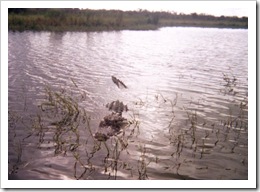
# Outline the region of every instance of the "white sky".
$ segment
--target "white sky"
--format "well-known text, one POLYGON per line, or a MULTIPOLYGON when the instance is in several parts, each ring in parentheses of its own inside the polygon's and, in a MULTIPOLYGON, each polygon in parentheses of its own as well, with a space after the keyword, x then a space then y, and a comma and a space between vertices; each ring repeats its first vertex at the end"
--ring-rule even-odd
POLYGON ((256 6, 256 1, 252 0, 236 1, 225 1, 221 0, 217 1, 182 1, 166 0, 158 1, 139 0, 125 1, 95 0, 97 1, 89 0, 83 1, 7 1, 10 6, 14 8, 77 8, 102 9, 132 10, 145 9, 151 11, 166 11, 189 14, 195 12, 198 14, 202 13, 211 15, 220 16, 222 15, 227 16, 239 16, 237 17, 247 16, 250 14, 250 10, 252 10, 252 6, 255 2, 255 8, 256 6))
POLYGON ((249 1, 85 1, 80 7, 84 8, 95 9, 110 9, 131 10, 146 9, 152 11, 174 11, 178 13, 183 13, 187 14, 195 12, 199 14, 202 13, 218 16, 224 15, 227 16, 237 16, 239 17, 244 16, 248 16, 248 7, 249 1))

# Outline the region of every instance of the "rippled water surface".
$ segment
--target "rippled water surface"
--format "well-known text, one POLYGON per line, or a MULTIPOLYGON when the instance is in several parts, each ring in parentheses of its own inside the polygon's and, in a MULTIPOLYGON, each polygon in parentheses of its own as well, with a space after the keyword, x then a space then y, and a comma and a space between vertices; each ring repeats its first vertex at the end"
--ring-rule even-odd
POLYGON ((248 75, 248 31, 236 29, 188 28, 176 27, 178 28, 162 28, 156 31, 83 32, 54 33, 50 32, 8 32, 8 51, 9 55, 8 68, 9 153, 9 179, 16 179, 248 179, 248 136, 247 113, 248 75), (121 101, 128 106, 129 110, 121 115, 129 120, 129 125, 118 135, 100 143, 92 137, 102 119, 111 112, 106 108, 106 104, 117 100, 121 101), (64 103, 72 104, 79 109, 79 114, 72 123, 60 127, 53 122, 71 111, 64 103), (127 89, 117 87, 111 80, 112 74, 127 85, 127 89), (61 107, 55 112, 47 104, 51 96, 57 99, 55 104, 61 107))

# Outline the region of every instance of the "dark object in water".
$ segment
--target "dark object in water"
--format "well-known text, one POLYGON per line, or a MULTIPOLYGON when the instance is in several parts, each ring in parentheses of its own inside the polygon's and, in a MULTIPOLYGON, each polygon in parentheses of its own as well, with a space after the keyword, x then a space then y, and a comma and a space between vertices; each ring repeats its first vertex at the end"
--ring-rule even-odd
POLYGON ((124 105, 122 101, 121 103, 118 99, 117 101, 113 101, 113 102, 107 104, 106 106, 111 112, 111 110, 117 113, 122 114, 123 111, 128 111, 128 109, 127 105, 124 105))
POLYGON ((119 89, 121 84, 124 88, 128 88, 127 87, 122 81, 117 78, 113 76, 112 75, 112 80, 118 87, 119 89))
POLYGON ((99 141, 105 141, 107 140, 112 136, 119 134, 121 129, 128 124, 127 119, 123 118, 119 113, 116 113, 112 112, 112 113, 104 117, 104 119, 100 121, 99 127, 96 133, 94 134, 94 138, 98 140, 99 141))
POLYGON ((98 132, 96 132, 94 136, 94 138, 98 140, 99 141, 105 141, 110 138, 104 133, 98 132))

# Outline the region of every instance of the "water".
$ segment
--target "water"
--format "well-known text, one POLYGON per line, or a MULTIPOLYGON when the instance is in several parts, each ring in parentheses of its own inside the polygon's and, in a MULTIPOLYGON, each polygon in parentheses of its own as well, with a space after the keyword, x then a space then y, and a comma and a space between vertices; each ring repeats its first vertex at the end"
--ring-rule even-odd
POLYGON ((179 179, 248 179, 248 132, 247 127, 248 61, 248 31, 236 29, 190 28, 178 27, 174 28, 162 28, 156 31, 81 32, 54 33, 50 32, 8 32, 8 51, 9 55, 8 68, 9 154, 9 179, 179 179), (90 127, 93 133, 105 115, 110 113, 104 105, 118 99, 128 105, 129 111, 122 113, 124 117, 136 123, 129 126, 125 133, 110 139, 106 142, 110 151, 108 155, 105 145, 101 143, 100 150, 92 151, 100 144, 94 140, 86 127, 86 122, 77 124, 77 128, 80 138, 76 150, 70 150, 76 137, 73 132, 63 133, 64 144, 59 145, 54 141, 55 127, 51 123, 57 116, 42 112, 39 106, 46 101, 46 87, 53 91, 68 95, 77 100, 80 108, 85 110, 90 120, 90 127), (110 80, 113 74, 127 85, 128 89, 120 89, 110 80), (56 155, 57 146, 61 147, 56 155), (123 149, 122 142, 127 146, 123 149), (39 133, 39 126, 43 131, 39 133))

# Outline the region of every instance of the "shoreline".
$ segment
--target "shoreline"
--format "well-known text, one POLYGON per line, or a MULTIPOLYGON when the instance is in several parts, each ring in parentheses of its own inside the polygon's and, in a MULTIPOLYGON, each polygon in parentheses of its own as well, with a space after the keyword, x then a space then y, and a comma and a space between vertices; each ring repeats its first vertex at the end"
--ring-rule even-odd
POLYGON ((158 30, 162 28, 171 27, 176 27, 199 28, 207 28, 226 29, 242 29, 247 30, 248 28, 237 27, 225 26, 221 26, 215 25, 217 26, 195 25, 176 25, 174 26, 165 26, 153 27, 149 28, 140 26, 128 28, 111 29, 99 28, 83 29, 79 29, 75 28, 71 29, 62 29, 58 28, 46 29, 34 30, 36 29, 18 29, 20 28, 14 29, 8 29, 9 32, 24 32, 28 31, 35 32, 103 32, 122 31, 126 30, 133 31, 147 31, 152 30, 150 31, 157 30, 158 30))
POLYGON ((198 15, 194 13, 188 15, 165 12, 150 12, 145 10, 137 11, 104 10, 95 10, 63 9, 20 9, 8 9, 8 31, 39 31, 62 32, 70 32, 74 31, 83 32, 106 31, 137 30, 157 30, 163 27, 190 27, 213 28, 248 29, 248 18, 244 17, 240 18, 236 17, 224 17, 226 16, 217 17, 209 15, 198 15))

